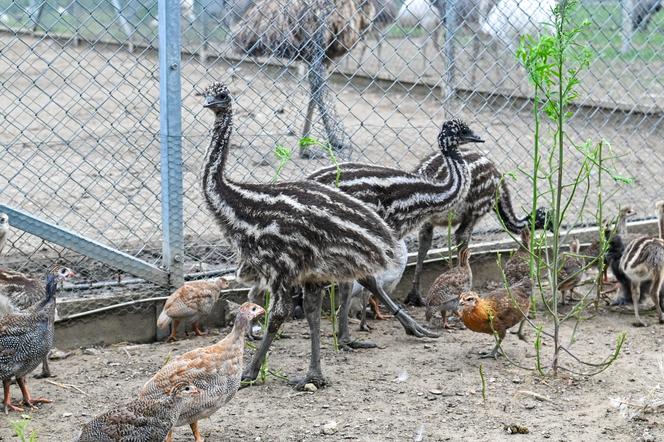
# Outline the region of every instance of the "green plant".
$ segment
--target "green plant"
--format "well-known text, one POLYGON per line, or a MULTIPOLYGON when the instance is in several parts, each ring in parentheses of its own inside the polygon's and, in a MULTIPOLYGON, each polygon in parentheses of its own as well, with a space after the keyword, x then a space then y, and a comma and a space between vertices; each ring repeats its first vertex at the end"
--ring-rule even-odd
POLYGON ((335 186, 338 187, 340 182, 341 173, 341 169, 337 158, 333 148, 330 144, 326 142, 322 142, 312 137, 304 137, 299 140, 299 147, 302 149, 306 149, 314 147, 318 147, 322 148, 336 169, 335 186))
POLYGON ((483 402, 486 402, 487 398, 487 384, 485 376, 483 369, 483 365, 481 363, 479 366, 479 373, 481 381, 481 392, 483 400, 483 402))
MULTIPOLYGON (((577 4, 575 0, 560 0, 554 11, 554 22, 549 24, 552 34, 535 37, 527 36, 522 39, 516 56, 526 70, 530 82, 534 88, 533 112, 534 120, 533 172, 521 171, 528 177, 532 190, 532 208, 529 262, 531 275, 540 294, 539 301, 552 324, 550 331, 528 319, 529 324, 535 328, 536 369, 544 374, 542 358, 542 338, 547 337, 553 340, 553 351, 550 367, 555 376, 559 369, 574 371, 568 367, 561 367, 560 358, 562 353, 569 355, 578 363, 592 367, 593 371, 585 374, 594 374, 609 367, 617 357, 625 338, 624 333, 619 335, 615 352, 599 364, 582 361, 561 343, 560 326, 569 319, 581 320, 580 312, 587 306, 588 293, 566 314, 561 314, 558 309, 559 299, 559 273, 565 260, 560 246, 567 233, 565 225, 576 225, 585 212, 590 198, 592 181, 596 175, 601 186, 602 175, 606 174, 619 183, 630 182, 611 170, 606 166, 605 142, 575 144, 568 135, 569 106, 577 98, 581 72, 589 67, 591 53, 579 40, 588 24, 587 20, 578 24, 570 23, 569 19, 577 4), (535 234, 535 210, 541 198, 545 198, 552 211, 551 227, 552 235, 535 234), (579 167, 570 180, 564 173, 569 167, 566 157, 570 151, 576 154, 579 167), (543 117, 548 119, 551 127, 549 144, 542 133, 543 117), (574 221, 567 220, 572 204, 581 199, 574 221), (544 290, 541 273, 546 273, 550 290, 544 290)), ((600 192, 597 199, 597 210, 592 215, 602 217, 604 197, 600 192)), ((601 235, 601 247, 604 251, 608 246, 606 239, 601 235)), ((595 263, 591 262, 579 271, 584 271, 595 263)))
POLYGON ((31 417, 27 415, 21 415, 21 420, 11 421, 11 427, 20 441, 21 442, 38 442, 38 435, 36 430, 31 430, 28 436, 28 426, 30 422, 31 417))

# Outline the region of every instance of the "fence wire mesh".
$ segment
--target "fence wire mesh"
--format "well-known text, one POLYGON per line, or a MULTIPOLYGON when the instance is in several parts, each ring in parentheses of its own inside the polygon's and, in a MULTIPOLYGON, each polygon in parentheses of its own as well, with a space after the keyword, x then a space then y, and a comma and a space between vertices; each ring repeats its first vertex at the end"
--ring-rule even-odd
MULTIPOLYGON (((488 139, 481 148, 503 173, 531 167, 530 152, 533 140, 532 89, 514 56, 519 35, 548 29, 539 23, 550 20, 553 1, 475 0, 183 0, 180 7, 182 35, 182 139, 184 186, 185 274, 201 276, 234 268, 234 257, 206 210, 200 189, 201 164, 209 141, 212 120, 195 94, 212 81, 225 81, 235 97, 235 127, 228 171, 233 179, 262 183, 273 179, 279 161, 273 150, 280 144, 296 152, 278 179, 297 179, 330 162, 324 158, 303 158, 297 154, 310 98, 309 73, 313 65, 304 51, 284 57, 256 54, 256 46, 237 44, 240 32, 259 40, 267 35, 283 42, 309 38, 305 23, 310 12, 328 12, 328 56, 324 63, 331 92, 323 104, 337 120, 327 131, 316 108, 310 134, 323 141, 340 134, 341 158, 413 170, 419 161, 436 149, 436 134, 443 119, 460 117, 488 139)), ((148 0, 76 1, 0 0, 0 83, 2 100, 0 181, 1 201, 157 266, 161 265, 162 249, 157 2, 148 0)), ((662 165, 664 86, 664 15, 661 1, 587 0, 576 11, 572 22, 591 21, 583 37, 593 56, 591 66, 583 76, 570 125, 572 141, 608 139, 623 174, 636 178, 633 185, 622 189, 608 202, 608 212, 630 203, 642 217, 649 217, 658 194, 662 165)), ((39 237, 13 230, 3 259, 6 266, 38 275, 55 260, 71 265, 83 276, 77 283, 105 287, 132 278, 89 257, 78 255, 39 237)), ((509 182, 517 211, 529 207, 529 184, 522 174, 509 182)), ((494 235, 499 223, 489 214, 475 230, 476 239, 494 235)), ((91 297, 89 310, 108 302, 99 299, 100 291, 70 294, 91 297)), ((154 295, 152 290, 138 290, 123 301, 154 295)), ((576 173, 573 151, 565 174, 571 179, 576 173)), ((578 222, 594 222, 585 210, 578 222)), ((616 183, 606 183, 606 193, 617 191, 616 183)))

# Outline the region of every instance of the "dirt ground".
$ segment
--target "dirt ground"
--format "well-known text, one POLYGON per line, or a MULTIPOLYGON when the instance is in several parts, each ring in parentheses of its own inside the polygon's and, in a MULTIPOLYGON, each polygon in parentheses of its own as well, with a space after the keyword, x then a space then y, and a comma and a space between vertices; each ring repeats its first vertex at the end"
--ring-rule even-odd
MULTIPOLYGON (((662 348, 664 344, 664 326, 656 325, 652 311, 646 314, 647 328, 633 328, 631 311, 601 309, 596 317, 580 323, 572 350, 585 359, 599 362, 611 353, 618 333, 626 330, 628 338, 619 359, 607 371, 592 377, 563 374, 556 379, 512 366, 503 358, 496 360, 478 359, 477 351, 492 347, 492 337, 464 330, 444 331, 439 339, 418 339, 406 336, 396 320, 371 323, 376 328, 368 335, 354 330, 354 337, 374 340, 380 348, 350 352, 334 352, 328 321, 324 321, 322 363, 330 386, 315 392, 295 392, 282 380, 270 377, 266 384, 242 389, 227 406, 200 424, 206 441, 429 441, 530 440, 574 441, 602 440, 621 441, 656 441, 664 438, 661 416, 646 413, 631 419, 610 404, 616 398, 635 403, 645 397, 662 399, 662 348), (508 435, 505 425, 526 426, 528 435, 508 435), (486 379, 486 402, 482 400, 481 365, 486 379)), ((66 360, 52 361, 53 382, 69 386, 64 388, 44 380, 31 380, 29 385, 34 395, 43 395, 55 401, 32 412, 30 427, 39 431, 40 441, 69 440, 90 417, 134 396, 141 385, 163 364, 169 354, 178 354, 219 340, 216 330, 208 337, 187 339, 171 344, 120 345, 84 353, 80 350, 66 360)), ((308 365, 309 349, 308 329, 304 320, 287 323, 283 331, 289 337, 275 341, 269 360, 271 369, 289 376, 302 375, 308 365)), ((534 367, 533 329, 529 329, 526 343, 509 334, 503 346, 511 359, 522 365, 534 367)), ((7 423, 18 418, 17 413, 0 417, 0 440, 14 440, 7 423)), ((176 441, 192 440, 188 427, 176 429, 176 441)), ((580 370, 568 357, 562 357, 562 364, 580 370)), ((571 324, 562 328, 565 342, 570 336, 571 324)), ((423 321, 423 309, 413 309, 416 318, 423 321)), ((550 352, 550 342, 545 340, 544 353, 550 352)), ((19 391, 14 386, 12 396, 17 399, 19 391)))

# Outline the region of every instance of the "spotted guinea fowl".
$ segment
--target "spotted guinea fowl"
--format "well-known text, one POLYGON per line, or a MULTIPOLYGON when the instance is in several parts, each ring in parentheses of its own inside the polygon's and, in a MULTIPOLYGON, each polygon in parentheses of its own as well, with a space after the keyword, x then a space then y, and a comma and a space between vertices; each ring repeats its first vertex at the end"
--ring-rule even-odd
POLYGON ((0 319, 0 378, 3 382, 4 392, 4 398, 3 402, 5 411, 12 410, 22 412, 23 409, 11 403, 10 392, 11 379, 15 377, 22 393, 25 405, 32 407, 38 403, 49 403, 49 399, 41 398, 31 398, 26 382, 25 377, 39 365, 47 356, 52 346, 54 334, 53 311, 55 304, 57 282, 62 279, 62 274, 58 270, 49 272, 46 278, 46 286, 43 298, 40 302, 24 312, 8 314, 0 319))
MULTIPOLYGON (((0 269, 0 317, 10 313, 18 313, 25 311, 38 304, 43 299, 46 287, 43 281, 36 278, 32 278, 20 272, 13 271, 8 269, 0 269)), ((57 274, 58 281, 64 281, 76 275, 72 270, 66 267, 56 266, 51 269, 52 273, 57 274)), ((46 378, 52 376, 48 362, 48 355, 43 360, 41 374, 34 376, 37 378, 46 378)), ((54 323, 57 313, 55 301, 49 309, 50 319, 54 323)))
POLYGON ((201 393, 196 386, 183 383, 173 387, 168 395, 154 399, 136 399, 128 403, 114 408, 98 416, 83 426, 77 442, 163 442, 176 423, 182 409, 198 397, 201 393))
MULTIPOLYGON (((474 332, 492 334, 496 333, 498 340, 492 351, 488 353, 484 353, 482 357, 497 357, 499 349, 508 329, 522 322, 530 307, 530 300, 532 288, 532 282, 530 277, 525 277, 519 282, 506 288, 496 289, 482 296, 472 291, 464 293, 460 296, 458 313, 465 326, 474 332)), ((519 336, 522 340, 521 327, 519 327, 519 336)))
POLYGON ((201 316, 208 315, 219 298, 222 289, 228 288, 228 284, 226 280, 222 278, 218 278, 210 281, 196 281, 188 282, 171 294, 167 299, 157 321, 158 328, 163 329, 167 328, 172 321, 172 331, 167 341, 176 341, 176 334, 178 326, 181 321, 192 321, 194 331, 197 336, 202 336, 203 334, 199 327, 199 321, 201 316))
POLYGON ((562 255, 562 265, 558 274, 558 288, 561 293, 561 300, 562 304, 566 304, 568 296, 571 298, 575 288, 579 285, 583 277, 584 271, 584 263, 580 255, 580 243, 578 239, 574 237, 569 246, 569 252, 562 255))
POLYGON ((0 213, 0 253, 1 255, 5 246, 10 227, 9 223, 9 219, 8 215, 4 213, 0 213))
POLYGON ((461 293, 469 291, 472 286, 472 270, 469 263, 471 253, 469 248, 464 248, 459 253, 458 262, 458 266, 448 270, 438 276, 432 285, 425 300, 426 310, 425 316, 427 321, 430 321, 436 311, 440 311, 443 321, 443 328, 451 328, 448 323, 447 316, 447 312, 457 312, 459 297, 461 293))
POLYGON ((214 345, 195 349, 173 359, 160 369, 140 390, 139 397, 147 399, 156 399, 168 394, 174 386, 181 383, 194 384, 200 391, 201 395, 183 407, 175 426, 190 425, 196 441, 202 441, 198 427, 198 421, 210 416, 231 399, 239 389, 242 376, 245 337, 253 319, 266 313, 263 308, 253 303, 244 303, 236 315, 233 328, 229 335, 214 345))

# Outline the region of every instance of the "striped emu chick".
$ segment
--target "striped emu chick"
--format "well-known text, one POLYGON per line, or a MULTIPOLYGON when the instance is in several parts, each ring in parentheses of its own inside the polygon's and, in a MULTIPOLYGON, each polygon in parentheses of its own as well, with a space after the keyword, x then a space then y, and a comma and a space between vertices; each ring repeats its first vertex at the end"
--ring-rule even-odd
POLYGON ((96 417, 91 421, 84 425, 78 438, 77 442, 121 442, 125 441, 140 442, 149 442, 164 441, 175 424, 183 407, 200 396, 200 390, 193 385, 180 384, 172 388, 168 395, 154 400, 146 399, 136 399, 126 404, 114 408, 96 417))
POLYGON ((0 253, 1 255, 5 246, 7 238, 10 228, 8 215, 4 213, 0 213, 0 253))
POLYGON ((39 365, 47 356, 52 346, 54 333, 53 312, 55 304, 57 282, 63 278, 58 268, 47 275, 45 292, 41 301, 26 312, 14 313, 6 315, 0 319, 0 378, 3 382, 4 392, 3 404, 5 413, 9 410, 24 412, 23 408, 12 404, 10 394, 10 385, 12 378, 15 378, 22 392, 24 404, 31 408, 40 403, 49 403, 49 399, 41 398, 32 398, 28 390, 25 377, 39 365))
POLYGON ((224 235, 237 251, 239 264, 237 277, 256 286, 269 288, 271 293, 269 325, 259 348, 245 374, 246 379, 255 379, 271 343, 291 308, 293 291, 304 288, 304 309, 310 328, 312 356, 307 377, 296 385, 303 386, 310 382, 321 386, 325 383, 320 368, 320 319, 323 287, 330 281, 347 282, 357 280, 385 303, 410 333, 423 337, 427 332, 406 313, 399 308, 377 284, 373 276, 387 269, 394 259, 395 239, 392 232, 382 219, 360 201, 329 187, 310 181, 269 184, 249 184, 232 181, 224 175, 232 127, 232 98, 227 88, 216 82, 205 91, 205 107, 213 111, 215 118, 213 134, 203 168, 203 192, 208 206, 224 235))
MULTIPOLYGON (((197 425, 199 420, 209 417, 230 400, 239 389, 242 375, 245 338, 252 320, 264 314, 264 308, 252 303, 245 303, 240 308, 236 316, 233 328, 229 335, 214 345, 195 349, 173 359, 160 369, 142 388, 138 394, 141 399, 158 400, 167 396, 174 387, 181 384, 192 384, 200 390, 200 394, 182 407, 174 426, 190 425, 196 441, 203 441, 197 425)), ((169 441, 173 435, 169 434, 169 441)))
POLYGON ((571 299, 575 289, 583 279, 584 271, 584 263, 580 255, 580 243, 577 238, 573 238, 569 245, 569 252, 562 255, 562 265, 558 274, 558 289, 561 293, 561 301, 563 305, 566 304, 568 296, 571 299))
MULTIPOLYGON (((451 220, 452 226, 458 226, 455 231, 455 240, 458 250, 467 247, 470 241, 474 227, 485 214, 494 211, 505 228, 514 234, 518 234, 531 224, 531 213, 521 218, 515 214, 508 186, 492 161, 483 154, 472 149, 462 149, 461 154, 468 165, 471 177, 469 191, 461 202, 449 213, 444 213, 422 226, 418 235, 419 249, 412 287, 406 300, 407 304, 422 305, 420 288, 423 263, 432 244, 434 227, 447 227, 451 220)), ((428 178, 441 181, 447 179, 449 171, 444 153, 438 151, 424 159, 414 172, 428 178)), ((544 208, 538 208, 535 212, 535 229, 550 228, 550 223, 547 212, 544 208)))
MULTIPOLYGON (((614 227, 610 229, 607 222, 603 222, 604 236, 606 241, 610 243, 614 237, 619 236, 622 243, 627 243, 641 235, 628 235, 630 236, 634 236, 628 239, 627 220, 637 214, 631 207, 624 207, 619 210, 614 227)), ((599 237, 594 239, 584 254, 591 259, 596 260, 596 264, 599 269, 600 265, 600 259, 603 260, 603 281, 608 282, 607 272, 610 265, 607 256, 600 256, 602 253, 600 241, 599 237)))
POLYGON ((484 353, 482 357, 491 357, 496 358, 502 342, 508 329, 521 322, 518 333, 519 337, 523 340, 522 329, 524 316, 529 311, 532 286, 531 278, 527 277, 508 288, 496 289, 482 296, 472 291, 464 293, 460 296, 458 314, 467 328, 475 332, 497 335, 498 340, 492 351, 488 353, 484 353))
MULTIPOLYGON (((484 142, 461 120, 451 120, 443 123, 438 138, 438 143, 443 155, 447 168, 450 172, 444 180, 437 181, 412 173, 390 168, 360 163, 345 163, 320 169, 311 174, 306 178, 336 188, 365 202, 379 214, 396 233, 400 239, 430 220, 450 211, 466 196, 470 183, 469 170, 458 149, 462 144, 484 142)), ((350 299, 348 284, 340 284, 340 304, 341 302, 339 336, 341 343, 352 342, 356 346, 361 344, 351 341, 348 336, 347 317, 350 299)))
MULTIPOLYGON (((43 281, 36 278, 32 278, 22 273, 6 269, 0 269, 0 317, 12 313, 19 313, 39 304, 42 299, 43 299, 46 287, 43 281)), ((50 271, 57 275, 58 281, 64 281, 76 275, 69 268, 57 266, 50 271)), ((34 376, 37 378, 47 378, 52 376, 48 363, 48 355, 43 358, 41 374, 34 376)), ((57 313, 55 301, 49 308, 50 321, 54 323, 57 313)))
POLYGON ((626 246, 620 261, 620 269, 630 281, 633 306, 636 319, 635 326, 643 326, 647 325, 641 320, 639 312, 640 286, 642 282, 651 281, 650 292, 651 298, 656 307, 659 324, 664 322, 660 300, 660 291, 664 282, 664 241, 662 237, 664 233, 664 202, 660 201, 656 203, 660 238, 642 237, 634 240, 626 246))
POLYGON ((443 327, 448 329, 453 328, 448 325, 447 312, 456 312, 458 309, 458 304, 461 293, 470 291, 472 286, 472 270, 469 263, 469 258, 471 253, 469 248, 464 248, 459 253, 458 261, 458 266, 448 270, 438 276, 432 285, 425 300, 426 310, 426 320, 430 321, 436 311, 440 311, 443 321, 443 327))
POLYGON ((199 327, 199 321, 201 317, 208 315, 219 298, 221 291, 228 287, 228 282, 222 278, 218 278, 210 281, 198 281, 188 282, 171 294, 167 299, 157 321, 158 328, 165 329, 172 323, 172 330, 170 335, 166 340, 175 342, 177 329, 180 322, 185 321, 192 321, 195 334, 200 337, 204 334, 199 327))

